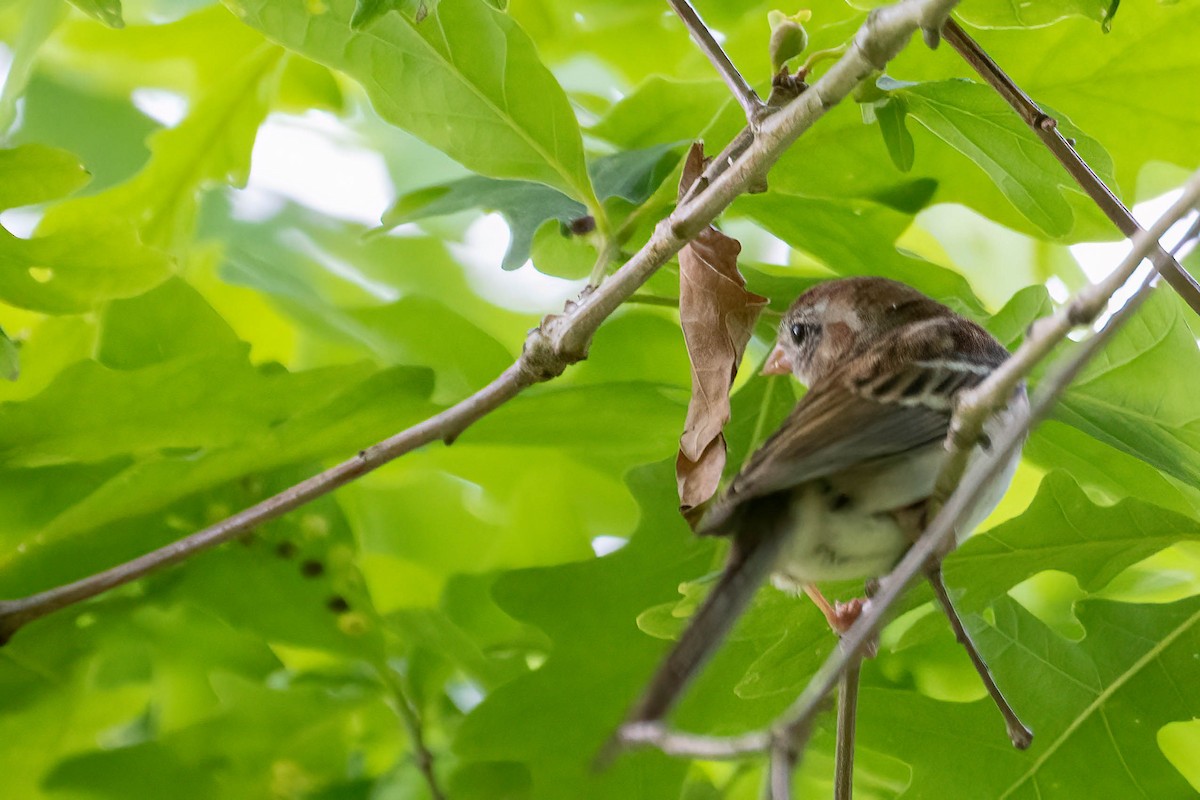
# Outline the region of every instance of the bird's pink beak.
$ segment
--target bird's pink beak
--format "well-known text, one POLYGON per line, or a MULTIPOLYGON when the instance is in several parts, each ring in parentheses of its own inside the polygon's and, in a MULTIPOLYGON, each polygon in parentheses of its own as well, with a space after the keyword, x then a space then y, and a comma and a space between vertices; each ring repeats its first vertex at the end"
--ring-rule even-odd
POLYGON ((784 350, 781 345, 777 344, 769 355, 760 374, 765 375, 786 375, 792 373, 792 364, 790 358, 784 350))

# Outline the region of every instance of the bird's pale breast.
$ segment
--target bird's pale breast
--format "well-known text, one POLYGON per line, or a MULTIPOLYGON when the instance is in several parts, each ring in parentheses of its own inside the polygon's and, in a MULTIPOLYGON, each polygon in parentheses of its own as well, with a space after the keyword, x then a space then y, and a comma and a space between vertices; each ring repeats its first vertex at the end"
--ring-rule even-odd
MULTIPOLYGON (((793 490, 789 536, 772 579, 779 588, 796 589, 806 583, 879 577, 890 571, 912 543, 911 533, 902 528, 895 513, 928 499, 945 458, 944 444, 937 442, 919 451, 858 466, 822 479, 809 481, 793 490)), ((960 541, 993 510, 1007 489, 1019 459, 1019 454, 1012 457, 958 531, 960 541)), ((1028 415, 1028 403, 1022 393, 1007 410, 985 424, 985 435, 995 437, 1002 426, 1014 416, 1028 415)), ((993 457, 986 449, 976 449, 970 463, 993 457)))

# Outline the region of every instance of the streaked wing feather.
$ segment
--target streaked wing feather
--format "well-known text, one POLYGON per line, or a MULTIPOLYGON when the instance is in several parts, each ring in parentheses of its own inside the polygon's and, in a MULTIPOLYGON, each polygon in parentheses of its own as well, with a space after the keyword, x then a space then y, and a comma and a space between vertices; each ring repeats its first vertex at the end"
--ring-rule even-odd
POLYGON ((807 395, 775 434, 753 456, 733 481, 721 502, 736 504, 839 471, 850 466, 893 456, 944 439, 950 418, 949 410, 936 410, 925 406, 878 402, 856 393, 845 387, 830 387, 824 391, 807 395))
POLYGON ((1008 354, 996 344, 997 352, 966 359, 953 337, 937 335, 937 320, 923 330, 913 325, 912 336, 891 337, 813 386, 776 433, 755 452, 703 520, 698 533, 723 536, 733 531, 738 509, 748 501, 857 465, 896 456, 943 439, 948 429, 955 394, 982 381, 990 369, 1008 354), (897 365, 888 371, 883 365, 897 365))

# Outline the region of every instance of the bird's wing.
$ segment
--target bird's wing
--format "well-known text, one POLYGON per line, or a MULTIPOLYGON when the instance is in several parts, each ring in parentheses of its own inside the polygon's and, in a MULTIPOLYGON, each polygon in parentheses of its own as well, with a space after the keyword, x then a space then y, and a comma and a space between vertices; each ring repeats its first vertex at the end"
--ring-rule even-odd
POLYGON ((714 535, 732 534, 738 513, 747 502, 857 465, 903 455, 946 438, 955 394, 982 381, 994 366, 958 356, 942 337, 925 335, 915 340, 897 337, 883 341, 863 357, 854 359, 813 386, 773 436, 752 455, 702 521, 698 533, 714 535))

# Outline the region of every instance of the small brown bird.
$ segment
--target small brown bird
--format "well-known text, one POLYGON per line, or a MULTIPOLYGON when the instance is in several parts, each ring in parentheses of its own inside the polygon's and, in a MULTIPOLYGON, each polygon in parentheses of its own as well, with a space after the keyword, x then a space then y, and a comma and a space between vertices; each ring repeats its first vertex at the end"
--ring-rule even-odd
MULTIPOLYGON (((837 279, 814 287, 799 297, 782 318, 777 343, 763 373, 793 374, 810 389, 781 426, 750 458, 701 521, 697 533, 731 537, 732 544, 725 570, 631 713, 627 722, 655 721, 666 715, 694 674, 715 649, 769 574, 780 588, 802 588, 815 598, 834 628, 843 632, 859 614, 860 604, 830 608, 812 584, 821 581, 878 577, 887 574, 920 534, 935 479, 946 457, 945 440, 958 393, 978 385, 1010 355, 985 329, 904 284, 880 278, 837 279)), ((1004 473, 958 532, 960 540, 990 512, 1008 487, 1019 456, 1013 456, 1004 473)), ((1024 387, 1013 394, 1007 409, 985 425, 985 437, 1016 416, 1029 414, 1024 387)), ((990 457, 987 437, 972 459, 990 457)))

